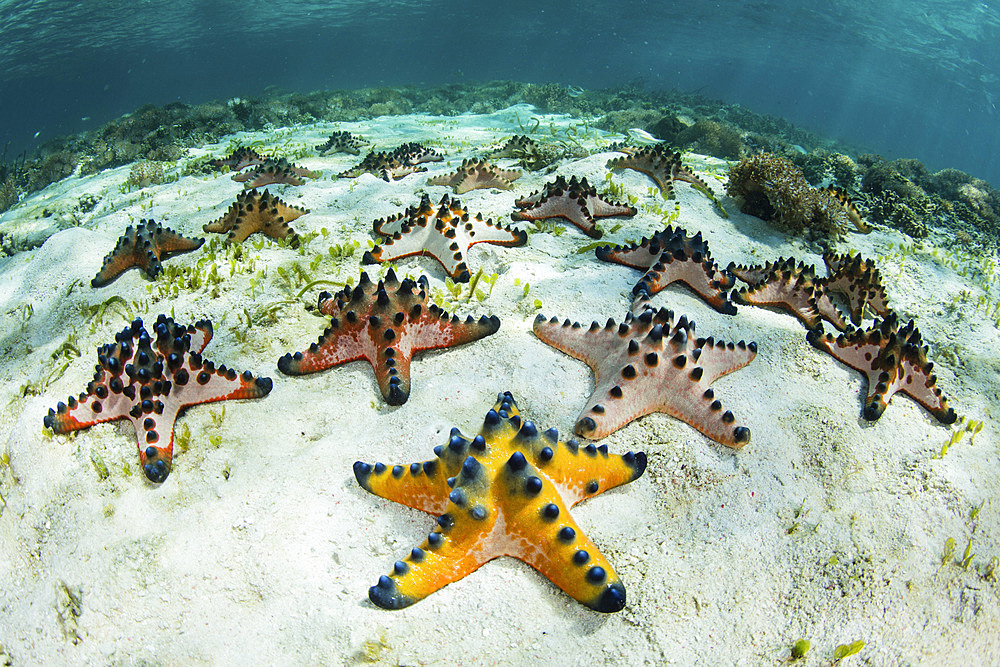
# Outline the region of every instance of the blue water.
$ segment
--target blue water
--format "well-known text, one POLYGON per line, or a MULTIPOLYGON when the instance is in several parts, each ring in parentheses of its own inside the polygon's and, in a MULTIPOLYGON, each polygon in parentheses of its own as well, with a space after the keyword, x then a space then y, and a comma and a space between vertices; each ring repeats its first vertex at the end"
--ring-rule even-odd
POLYGON ((910 0, 795 2, 789 0, 748 2, 560 2, 392 1, 291 2, 250 0, 0 1, 0 148, 10 141, 8 156, 58 135, 96 127, 143 104, 188 103, 258 94, 269 86, 301 91, 383 85, 464 83, 495 79, 562 83, 596 89, 637 82, 650 89, 693 91, 785 118, 816 132, 866 146, 889 157, 917 157, 933 170, 952 166, 1000 185, 1000 8, 981 2, 910 0))

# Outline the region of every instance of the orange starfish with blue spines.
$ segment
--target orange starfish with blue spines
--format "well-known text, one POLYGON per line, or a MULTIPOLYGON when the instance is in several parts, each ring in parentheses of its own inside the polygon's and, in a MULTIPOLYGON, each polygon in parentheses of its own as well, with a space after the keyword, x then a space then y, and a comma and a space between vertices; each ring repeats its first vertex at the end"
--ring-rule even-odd
POLYGON ((647 460, 643 452, 609 456, 606 446, 581 446, 574 440, 561 442, 554 428, 540 433, 532 422, 522 420, 511 393, 504 392, 486 416, 479 434, 471 439, 452 429, 448 445, 434 448, 438 459, 406 466, 356 462, 353 469, 360 485, 376 495, 439 516, 436 528, 368 592, 372 603, 389 610, 407 607, 499 556, 508 555, 523 560, 581 603, 599 612, 617 612, 625 606, 625 589, 610 564, 574 521, 568 510, 581 501, 637 479, 644 472, 647 460))

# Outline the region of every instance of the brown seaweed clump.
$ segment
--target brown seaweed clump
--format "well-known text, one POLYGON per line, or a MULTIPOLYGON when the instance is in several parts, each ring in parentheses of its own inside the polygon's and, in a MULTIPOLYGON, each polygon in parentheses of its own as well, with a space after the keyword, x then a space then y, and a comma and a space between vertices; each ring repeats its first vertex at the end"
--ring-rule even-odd
POLYGON ((759 217, 790 233, 832 238, 838 238, 850 229, 867 230, 853 206, 845 196, 832 189, 817 189, 810 186, 800 169, 788 160, 768 153, 762 153, 742 160, 730 168, 727 193, 740 201, 741 212, 759 217))

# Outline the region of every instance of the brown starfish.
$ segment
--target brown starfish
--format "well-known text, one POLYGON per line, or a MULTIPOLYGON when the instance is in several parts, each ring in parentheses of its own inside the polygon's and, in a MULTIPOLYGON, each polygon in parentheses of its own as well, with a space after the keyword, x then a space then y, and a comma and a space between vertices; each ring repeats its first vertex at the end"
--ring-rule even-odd
POLYGON ((602 232, 596 228, 596 218, 603 217, 621 216, 632 217, 638 211, 633 207, 608 200, 598 195, 596 188, 589 184, 586 178, 578 179, 573 175, 568 183, 563 176, 558 176, 554 181, 546 184, 543 189, 515 201, 515 206, 522 209, 511 214, 512 220, 539 220, 558 217, 564 218, 593 238, 601 238, 602 232))
POLYGON ((152 220, 141 219, 135 227, 129 224, 124 234, 119 238, 115 247, 104 259, 102 267, 92 281, 92 287, 98 288, 110 284, 129 268, 138 267, 150 278, 155 279, 162 269, 161 261, 170 255, 187 252, 197 249, 204 243, 204 239, 191 239, 171 230, 152 220))
POLYGON ((512 182, 521 176, 522 172, 518 170, 502 170, 485 160, 466 159, 455 172, 434 177, 428 179, 428 185, 440 185, 452 187, 456 194, 462 194, 474 189, 487 189, 492 188, 508 190, 513 187, 512 182))
POLYGON ((912 320, 900 330, 895 314, 883 320, 878 321, 868 330, 850 328, 835 339, 820 329, 810 331, 806 337, 812 345, 830 354, 843 363, 866 374, 868 383, 868 390, 862 413, 865 420, 874 421, 880 417, 894 394, 900 392, 908 395, 930 412, 942 424, 953 424, 957 418, 955 411, 949 407, 940 389, 936 387, 936 378, 931 372, 933 365, 927 361, 927 347, 922 345, 921 337, 912 320))
POLYGON ((296 245, 297 236, 287 223, 309 212, 309 209, 288 205, 277 197, 270 195, 266 188, 260 195, 255 188, 238 194, 237 199, 222 217, 203 226, 204 232, 228 233, 226 244, 240 243, 253 233, 259 232, 276 239, 289 238, 291 244, 296 245))
POLYGON ((539 314, 533 324, 534 333, 543 341, 590 366, 595 376, 595 387, 574 428, 576 434, 593 439, 605 437, 638 417, 655 412, 664 412, 689 424, 716 442, 737 449, 750 441, 750 429, 736 425, 732 412, 723 409, 710 386, 717 378, 743 367, 756 357, 756 344, 741 341, 736 344, 694 337, 694 324, 683 315, 675 324, 671 310, 655 310, 642 303, 644 309, 637 317, 629 312, 619 326, 610 318, 603 328, 596 321, 588 328, 568 320, 560 324, 556 318, 548 320, 539 314))
POLYGON ((359 155, 361 150, 366 144, 362 138, 345 131, 337 131, 330 135, 326 142, 314 147, 320 154, 325 156, 337 153, 348 153, 354 155, 359 155))
MULTIPOLYGON (((848 326, 839 311, 829 298, 821 281, 816 278, 814 268, 801 262, 797 265, 792 257, 778 265, 772 265, 771 271, 762 279, 751 287, 732 292, 732 299, 739 304, 781 308, 793 314, 810 329, 817 328, 821 319, 825 319, 842 331, 848 326)), ((748 269, 740 272, 749 277, 758 272, 748 269)), ((734 271, 737 276, 741 274, 734 271)))
POLYGON ((362 263, 369 264, 393 260, 415 255, 430 255, 442 265, 450 277, 457 282, 469 282, 470 270, 465 260, 472 245, 483 242, 504 246, 524 246, 527 242, 527 234, 523 231, 495 224, 490 220, 484 220, 481 214, 472 217, 460 201, 445 194, 440 201, 436 212, 428 195, 424 194, 418 207, 408 207, 404 213, 374 222, 374 233, 391 237, 388 241, 363 254, 362 263))
POLYGON ((623 246, 603 246, 596 249, 596 256, 603 261, 618 263, 646 272, 633 289, 633 294, 651 296, 675 282, 683 282, 720 313, 734 315, 737 311, 726 293, 735 285, 735 278, 729 271, 720 269, 712 258, 707 244, 700 232, 690 237, 682 227, 675 229, 669 226, 648 239, 644 237, 638 244, 623 246))
POLYGON ((664 197, 668 199, 674 196, 673 185, 674 181, 685 181, 704 192, 711 193, 708 184, 681 163, 681 154, 665 148, 661 143, 655 146, 637 150, 630 154, 609 160, 606 166, 610 169, 628 168, 644 173, 656 182, 664 197))
POLYGON ((871 259, 863 261, 860 255, 837 255, 828 253, 823 256, 830 275, 825 281, 825 291, 842 294, 848 300, 851 320, 855 326, 860 326, 866 304, 882 318, 888 318, 891 312, 879 271, 871 259))
POLYGON ((232 180, 239 182, 244 182, 244 187, 248 189, 273 184, 285 184, 297 186, 302 185, 306 182, 303 178, 318 178, 322 173, 314 171, 289 163, 286 159, 282 158, 277 160, 269 159, 253 169, 232 176, 232 180))
POLYGON ((230 155, 224 158, 210 160, 210 164, 216 167, 228 166, 231 170, 239 172, 248 167, 262 164, 266 161, 272 159, 268 156, 258 154, 255 150, 242 146, 237 146, 230 155))

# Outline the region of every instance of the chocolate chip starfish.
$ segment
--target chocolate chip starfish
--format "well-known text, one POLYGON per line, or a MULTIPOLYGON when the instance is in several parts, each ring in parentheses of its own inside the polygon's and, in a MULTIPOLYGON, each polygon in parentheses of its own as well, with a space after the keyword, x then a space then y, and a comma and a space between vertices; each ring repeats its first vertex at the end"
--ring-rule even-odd
POLYGON ((457 282, 468 282, 471 276, 469 267, 465 260, 470 247, 478 243, 487 243, 504 246, 524 246, 527 242, 527 234, 523 231, 495 224, 490 220, 484 220, 480 213, 473 218, 459 200, 444 194, 436 210, 431 203, 428 195, 424 194, 418 207, 409 207, 402 214, 374 221, 374 232, 391 238, 363 254, 362 264, 372 264, 417 255, 431 255, 443 266, 450 277, 457 282))
POLYGON ((192 251, 200 247, 204 243, 204 239, 195 239, 186 237, 163 226, 155 221, 142 219, 135 227, 129 224, 124 234, 119 238, 115 247, 105 258, 101 269, 92 280, 92 287, 99 288, 110 284, 129 268, 138 267, 150 278, 155 279, 162 270, 161 261, 171 255, 192 251))
POLYGON ((395 563, 391 574, 382 576, 369 592, 370 601, 388 610, 406 607, 472 572, 494 558, 507 555, 522 559, 582 604, 606 614, 623 609, 626 599, 625 589, 610 564, 575 521, 568 510, 581 501, 637 479, 646 469, 647 460, 644 452, 609 455, 606 446, 581 446, 574 440, 560 441, 554 428, 542 432, 530 421, 522 420, 511 393, 505 391, 487 414, 478 435, 470 439, 453 428, 447 446, 434 447, 437 458, 426 462, 392 466, 355 462, 354 471, 359 484, 373 494, 438 516, 437 526, 420 546, 395 563))
POLYGON ((671 310, 656 310, 641 302, 642 312, 635 317, 630 311, 618 326, 612 318, 602 327, 595 321, 588 328, 567 319, 561 325, 555 317, 550 320, 539 314, 533 324, 534 333, 543 341, 590 366, 595 376, 595 387, 574 428, 577 435, 597 440, 607 436, 638 417, 655 412, 665 412, 691 425, 716 442, 737 449, 750 441, 750 429, 736 425, 733 413, 723 409, 710 386, 717 378, 743 367, 756 357, 756 343, 727 343, 694 336, 695 325, 683 315, 675 324, 671 310))
POLYGON ((735 278, 729 271, 720 269, 711 256, 709 249, 700 232, 690 237, 683 228, 668 227, 648 239, 644 238, 637 244, 622 246, 601 246, 594 251, 599 260, 621 264, 646 272, 633 289, 633 294, 637 297, 654 295, 674 282, 683 282, 700 296, 716 310, 724 314, 735 315, 737 311, 726 293, 735 285, 735 278))
POLYGON ((399 280, 390 268, 385 278, 376 284, 363 271, 356 287, 346 287, 335 295, 324 292, 319 295, 319 310, 332 317, 330 325, 315 343, 304 352, 283 355, 278 362, 279 371, 291 375, 300 375, 320 371, 348 362, 365 359, 372 365, 382 395, 389 405, 402 405, 408 398, 410 390, 410 364, 413 353, 424 350, 451 347, 481 339, 496 332, 501 324, 497 317, 460 320, 432 304, 428 304, 427 280, 424 275, 416 282, 409 279, 399 280))
POLYGON ((248 372, 239 375, 233 370, 203 359, 201 353, 214 335, 211 322, 203 320, 185 328, 162 314, 156 320, 151 337, 139 318, 117 335, 115 343, 98 347, 98 361, 94 378, 77 398, 71 396, 44 417, 43 425, 59 435, 83 429, 99 423, 123 419, 129 419, 135 428, 141 465, 146 477, 153 483, 162 483, 171 471, 175 422, 181 409, 188 406, 216 401, 264 397, 272 390, 270 378, 255 378, 248 372))
POLYGON ((815 347, 828 353, 843 363, 866 374, 868 383, 868 390, 862 413, 865 420, 876 421, 882 415, 893 395, 898 392, 909 395, 943 424, 953 424, 957 418, 955 411, 949 407, 940 389, 936 387, 936 376, 930 373, 934 365, 926 360, 927 347, 922 345, 921 337, 912 320, 901 330, 895 314, 883 320, 877 320, 871 329, 863 330, 848 327, 847 332, 835 337, 823 333, 821 328, 807 332, 807 340, 815 347))
POLYGON ((554 182, 547 183, 543 189, 515 201, 515 206, 522 209, 511 214, 512 220, 540 220, 559 217, 569 221, 591 238, 600 238, 603 233, 596 228, 596 218, 619 216, 630 217, 636 215, 637 211, 634 207, 607 200, 598 194, 596 188, 589 184, 586 178, 578 179, 573 175, 568 183, 563 176, 558 176, 554 182))

